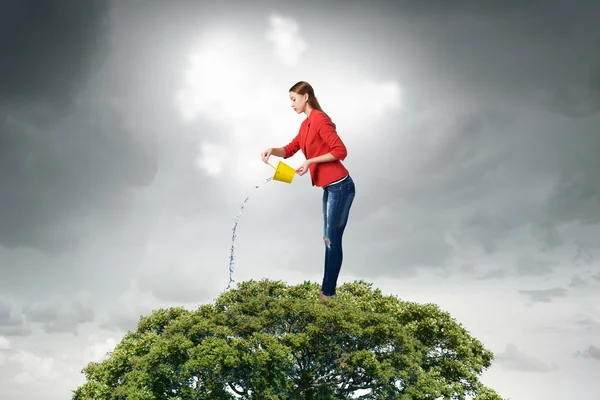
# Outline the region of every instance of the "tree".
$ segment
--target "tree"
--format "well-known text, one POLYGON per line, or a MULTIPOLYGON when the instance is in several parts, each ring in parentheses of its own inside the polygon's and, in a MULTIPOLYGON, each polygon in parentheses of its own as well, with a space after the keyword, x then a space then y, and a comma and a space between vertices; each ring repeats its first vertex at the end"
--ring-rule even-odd
POLYGON ((105 361, 89 363, 82 371, 87 381, 73 392, 73 400, 101 400, 200 399, 221 400, 238 399, 261 400, 314 399, 452 399, 503 400, 497 393, 480 382, 478 376, 491 365, 494 355, 437 305, 406 302, 372 289, 372 285, 361 280, 338 286, 337 295, 322 303, 318 300, 319 285, 309 282, 290 287, 279 281, 251 281, 221 294, 213 304, 205 304, 192 311, 181 308, 160 309, 139 320, 136 332, 129 331, 105 361))

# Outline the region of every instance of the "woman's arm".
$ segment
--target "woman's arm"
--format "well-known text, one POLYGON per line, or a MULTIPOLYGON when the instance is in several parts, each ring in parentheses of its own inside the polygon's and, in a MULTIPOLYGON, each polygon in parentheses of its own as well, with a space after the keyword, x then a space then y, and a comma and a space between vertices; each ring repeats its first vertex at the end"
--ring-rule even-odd
POLYGON ((272 150, 271 154, 275 156, 283 158, 283 156, 284 158, 286 153, 284 148, 282 147, 278 148, 272 148, 272 150))
POLYGON ((325 162, 337 160, 344 160, 347 155, 347 150, 345 145, 337 133, 333 124, 329 118, 323 118, 323 121, 318 129, 318 132, 322 139, 326 142, 330 149, 330 153, 316 158, 321 160, 316 162, 325 162))
POLYGON ((299 137, 300 139, 300 131, 296 136, 290 143, 283 147, 279 148, 273 148, 272 153, 277 156, 285 159, 293 156, 296 152, 300 150, 299 137))
POLYGON ((334 156, 333 156, 331 152, 328 153, 317 157, 312 158, 308 160, 310 164, 318 163, 329 162, 337 160, 338 159, 334 156))

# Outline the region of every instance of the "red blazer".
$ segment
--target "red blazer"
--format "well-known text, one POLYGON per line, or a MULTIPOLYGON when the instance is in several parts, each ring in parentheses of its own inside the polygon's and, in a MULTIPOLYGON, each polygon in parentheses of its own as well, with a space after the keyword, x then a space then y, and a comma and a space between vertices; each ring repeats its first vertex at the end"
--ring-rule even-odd
POLYGON ((321 187, 341 179, 350 173, 341 163, 347 156, 347 149, 337 133, 334 125, 329 117, 323 112, 314 108, 308 117, 302 122, 298 134, 288 145, 284 146, 285 154, 284 159, 291 157, 301 148, 306 160, 329 153, 338 159, 330 162, 311 164, 309 168, 313 186, 321 187))

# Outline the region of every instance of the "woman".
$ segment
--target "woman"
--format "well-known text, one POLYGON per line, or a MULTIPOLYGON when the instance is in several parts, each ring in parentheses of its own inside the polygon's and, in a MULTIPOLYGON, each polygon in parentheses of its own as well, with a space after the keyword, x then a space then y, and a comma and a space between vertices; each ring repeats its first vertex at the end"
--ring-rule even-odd
POLYGON ((306 160, 295 172, 301 176, 310 171, 312 185, 323 188, 323 204, 325 255, 324 277, 320 294, 320 300, 325 300, 336 294, 337 282, 343 259, 342 244, 342 237, 348 219, 349 213, 355 194, 355 185, 347 170, 341 163, 347 155, 346 147, 336 132, 335 125, 321 108, 311 85, 301 80, 290 88, 289 93, 292 108, 298 113, 305 113, 307 117, 301 124, 298 134, 288 145, 278 148, 270 148, 260 153, 264 162, 268 164, 268 158, 272 155, 286 159, 292 156, 301 148, 306 160))

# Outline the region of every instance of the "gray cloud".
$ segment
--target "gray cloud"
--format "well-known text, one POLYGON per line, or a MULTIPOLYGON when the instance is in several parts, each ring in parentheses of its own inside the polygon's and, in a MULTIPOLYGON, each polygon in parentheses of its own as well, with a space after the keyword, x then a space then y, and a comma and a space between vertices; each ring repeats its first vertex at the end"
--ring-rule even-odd
POLYGON ((570 284, 568 285, 571 287, 578 287, 585 286, 587 285, 587 281, 583 279, 579 276, 578 275, 574 275, 571 280, 570 284))
POLYGON ((94 322, 95 311, 93 306, 88 299, 81 299, 76 301, 68 302, 53 301, 27 304, 23 309, 22 312, 30 322, 41 323, 44 331, 48 333, 69 333, 78 334, 77 328, 79 324, 94 322))
POLYGON ((595 274, 589 270, 581 273, 580 274, 574 275, 571 279, 569 286, 575 288, 581 288, 588 287, 596 285, 600 282, 600 273, 595 274))
POLYGON ((111 311, 108 316, 103 318, 98 324, 99 328, 111 331, 127 332, 129 330, 135 329, 141 317, 147 316, 151 312, 148 308, 136 307, 135 311, 125 308, 117 308, 111 311))
POLYGON ((567 290, 563 288, 556 288, 540 290, 519 290, 519 293, 529 296, 531 302, 536 303, 542 302, 543 303, 550 303, 554 299, 566 296, 567 290))
POLYGON ((582 329, 594 331, 600 331, 600 320, 588 317, 581 319, 575 321, 575 325, 582 328, 582 329))
MULTIPOLYGON (((210 279, 208 276, 202 277, 203 273, 187 268, 179 268, 176 266, 171 266, 171 268, 167 268, 155 270, 148 270, 141 273, 137 277, 141 289, 146 290, 154 295, 162 301, 179 303, 196 302, 206 297, 206 286, 210 279)), ((210 269, 206 264, 203 269, 210 269)))
POLYGON ((81 89, 86 83, 90 75, 107 54, 106 37, 109 28, 108 23, 109 0, 93 0, 82 2, 75 0, 64 0, 60 2, 49 2, 39 3, 16 0, 5 0, 2 4, 2 12, 0 16, 0 45, 2 61, 0 65, 0 100, 19 103, 44 102, 54 105, 70 101, 72 93, 81 89))
MULTIPOLYGON (((445 242, 441 234, 433 229, 423 228, 412 231, 408 229, 406 234, 393 239, 387 238, 376 239, 376 244, 370 246, 359 252, 353 250, 353 257, 360 260, 360 265, 370 265, 369 273, 376 274, 385 274, 389 271, 398 270, 405 277, 414 273, 419 265, 435 266, 441 266, 451 252, 451 246, 445 242)), ((365 270, 361 266, 361 273, 365 270)))
POLYGON ((100 323, 98 325, 99 328, 111 331, 127 332, 127 331, 135 329, 139 320, 139 318, 145 316, 141 313, 139 316, 125 315, 118 315, 112 314, 100 323))
MULTIPOLYGON (((412 140, 403 147, 408 153, 400 160, 391 152, 383 154, 376 168, 394 172, 393 183, 385 186, 404 201, 394 203, 403 207, 401 216, 403 224, 420 223, 426 213, 425 221, 431 220, 434 214, 437 218, 437 225, 445 227, 459 243, 475 244, 489 254, 496 253, 500 242, 505 247, 516 232, 527 231, 530 235, 530 243, 543 252, 562 246, 571 246, 573 242, 564 237, 563 225, 571 223, 593 224, 597 222, 599 213, 600 179, 591 171, 600 170, 596 155, 600 150, 600 140, 593 127, 594 120, 577 121, 560 119, 530 103, 522 109, 512 108, 500 98, 480 98, 481 104, 471 106, 473 111, 467 113, 451 110, 444 113, 433 111, 418 124, 410 125, 402 129, 402 136, 429 138, 412 140), (410 213, 412 204, 420 213, 410 213), (565 135, 565 131, 572 132, 572 136, 565 135)), ((537 273, 552 273, 551 265, 540 266, 537 273)), ((535 273, 521 262, 519 271, 526 274, 535 273)), ((378 182, 373 184, 373 192, 382 185, 378 182)), ((586 260, 592 255, 588 251, 586 260)))
POLYGON ((545 205, 547 214, 553 217, 556 222, 580 222, 584 224, 596 224, 600 222, 600 217, 597 212, 600 204, 598 198, 600 191, 600 177, 592 172, 600 167, 600 161, 592 157, 592 153, 600 150, 600 135, 592 134, 592 127, 584 130, 576 129, 581 133, 570 144, 570 156, 564 158, 570 163, 558 175, 558 180, 553 191, 549 196, 545 205), (583 149, 584 145, 588 149, 583 149))
POLYGON ((534 221, 530 228, 531 234, 534 238, 538 240, 541 245, 541 251, 550 250, 564 244, 565 242, 564 238, 560 234, 556 226, 552 222, 545 220, 547 221, 534 221))
POLYGON ((600 248, 600 244, 595 243, 591 243, 586 240, 575 240, 576 248, 576 253, 572 259, 575 263, 580 264, 590 264, 598 259, 598 254, 593 250, 600 248))
POLYGON ((27 336, 31 334, 31 329, 24 319, 22 314, 14 315, 13 313, 11 304, 7 301, 0 299, 0 336, 27 336))
POLYGON ((523 352, 518 350, 515 344, 507 344, 505 351, 495 355, 495 360, 506 369, 528 372, 549 372, 558 369, 557 365, 553 363, 549 364, 539 359, 529 356, 523 352))
POLYGON ((47 323, 58 319, 60 312, 61 306, 59 302, 46 302, 44 303, 35 303, 27 305, 23 308, 23 314, 27 316, 30 321, 35 322, 47 323))
POLYGON ((548 101, 548 109, 571 118, 583 118, 597 113, 600 109, 600 66, 596 70, 592 72, 588 80, 576 85, 568 86, 562 86, 556 89, 555 93, 548 101))
POLYGON ((516 269, 517 275, 522 276, 541 276, 548 275, 554 272, 554 268, 558 263, 550 261, 544 261, 536 259, 530 256, 526 256, 524 257, 518 257, 516 264, 516 269))
POLYGON ((109 2, 97 0, 84 2, 70 1, 41 5, 19 1, 10 1, 2 6, 0 44, 5 52, 5 60, 0 63, 0 160, 0 185, 3 189, 2 209, 0 213, 0 244, 11 248, 30 247, 56 254, 76 245, 90 234, 90 221, 96 217, 105 221, 115 218, 115 210, 126 209, 131 189, 151 183, 156 171, 156 160, 152 150, 126 127, 125 113, 119 104, 87 94, 89 80, 96 75, 106 54, 109 2))
POLYGON ((590 345, 588 348, 583 351, 577 351, 574 355, 576 356, 574 357, 589 358, 599 360, 600 360, 600 348, 590 345))
POLYGON ((81 102, 74 110, 73 115, 59 119, 48 116, 36 116, 36 106, 18 110, 0 112, 4 119, 0 126, 0 137, 5 144, 0 152, 0 185, 6 189, 0 219, 0 243, 10 247, 31 247, 57 254, 77 244, 90 233, 90 219, 112 220, 118 210, 125 211, 129 205, 133 189, 150 183, 156 171, 156 161, 152 152, 123 126, 122 113, 103 102, 81 102))
POLYGON ((477 276, 477 278, 482 280, 497 279, 502 279, 507 277, 509 272, 505 269, 498 268, 493 270, 487 271, 481 275, 477 276))
MULTIPOLYGON (((458 0, 451 2, 447 2, 443 0, 429 0, 425 2, 415 2, 408 0, 399 0, 394 3, 399 11, 410 13, 419 14, 425 16, 442 16, 446 17, 453 16, 479 17, 492 16, 521 16, 524 18, 530 18, 537 17, 542 20, 551 16, 564 16, 566 12, 569 17, 575 14, 580 14, 576 11, 570 11, 572 3, 562 0, 555 1, 548 3, 543 12, 537 7, 538 3, 532 1, 508 0, 501 3, 489 2, 482 2, 475 0, 458 0)), ((383 4, 379 2, 374 1, 378 4, 383 4)))
MULTIPOLYGON (((541 11, 531 3, 515 2, 490 5, 467 1, 445 4, 398 5, 401 12, 420 13, 424 17, 418 22, 405 22, 427 38, 426 44, 419 43, 419 52, 404 60, 408 65, 417 58, 426 69, 417 74, 424 77, 440 76, 430 98, 423 98, 423 108, 431 108, 460 90, 462 108, 444 108, 444 113, 430 115, 431 124, 424 118, 415 129, 403 129, 403 135, 430 136, 431 131, 437 130, 439 140, 429 140, 430 147, 418 146, 412 150, 421 157, 421 162, 403 165, 411 172, 400 176, 403 196, 429 208, 443 208, 461 216, 461 225, 453 227, 466 242, 476 243, 490 255, 496 250, 499 240, 509 238, 513 231, 526 226, 545 251, 566 244, 557 226, 570 222, 595 223, 598 219, 600 185, 598 175, 592 172, 600 169, 596 155, 600 150, 600 140, 592 113, 587 118, 565 119, 540 98, 552 97, 558 88, 565 86, 596 87, 599 56, 594 44, 600 35, 597 24, 588 13, 598 9, 598 4, 572 7, 565 3, 553 2, 541 11), (470 208, 463 215, 460 203, 470 208)), ((429 80, 412 79, 419 87, 413 89, 411 82, 406 82, 408 97, 428 87, 429 80)))

